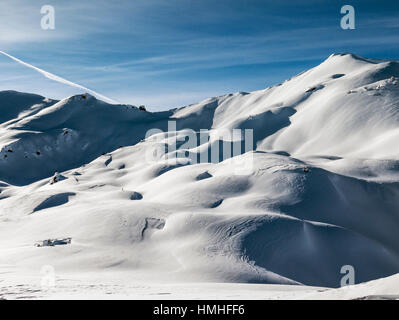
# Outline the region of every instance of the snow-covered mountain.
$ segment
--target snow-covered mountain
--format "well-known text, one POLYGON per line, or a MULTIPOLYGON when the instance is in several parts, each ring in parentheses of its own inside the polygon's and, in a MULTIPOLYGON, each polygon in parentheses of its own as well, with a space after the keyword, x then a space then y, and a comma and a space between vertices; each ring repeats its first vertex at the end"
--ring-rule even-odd
POLYGON ((59 274, 122 273, 132 279, 147 279, 151 281, 183 281, 248 282, 339 287, 342 276, 341 266, 350 265, 355 269, 356 283, 367 281, 399 273, 399 101, 399 62, 367 59, 351 54, 334 54, 318 66, 273 87, 250 93, 238 93, 212 98, 190 106, 163 112, 151 113, 132 106, 108 104, 87 94, 56 101, 35 95, 9 91, 0 94, 0 267, 15 274, 33 274, 44 265, 52 265, 59 274), (253 141, 234 156, 221 158, 223 151, 234 145, 234 139, 219 136, 221 132, 232 132, 233 129, 253 129, 253 141), (36 241, 72 237, 71 243, 65 246, 35 247, 36 241), (197 145, 187 147, 187 138, 193 131, 197 145), (216 146, 220 152, 218 157, 203 157, 216 146))

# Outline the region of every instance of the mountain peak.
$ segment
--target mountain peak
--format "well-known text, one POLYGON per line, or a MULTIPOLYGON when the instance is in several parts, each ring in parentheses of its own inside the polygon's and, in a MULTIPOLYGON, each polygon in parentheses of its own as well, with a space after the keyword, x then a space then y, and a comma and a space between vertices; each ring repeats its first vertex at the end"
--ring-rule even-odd
POLYGON ((377 59, 373 58, 366 58, 356 54, 347 52, 342 52, 344 53, 334 53, 329 56, 326 60, 327 61, 332 59, 337 60, 337 59, 350 60, 360 61, 373 64, 390 61, 390 60, 377 59))

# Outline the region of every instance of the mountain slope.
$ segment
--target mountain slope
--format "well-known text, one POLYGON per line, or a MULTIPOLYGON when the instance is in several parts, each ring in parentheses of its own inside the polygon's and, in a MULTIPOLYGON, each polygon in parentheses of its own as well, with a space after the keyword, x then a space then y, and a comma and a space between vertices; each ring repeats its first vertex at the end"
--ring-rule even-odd
POLYGON ((212 98, 191 106, 158 113, 147 112, 128 105, 110 105, 89 95, 80 95, 42 105, 36 113, 22 113, 18 110, 38 101, 28 101, 11 112, 20 115, 0 125, 3 134, 0 140, 0 261, 12 272, 26 274, 49 263, 60 273, 97 272, 128 272, 132 279, 248 282, 296 284, 335 287, 340 285, 342 265, 352 265, 356 272, 356 283, 399 273, 399 248, 397 238, 399 227, 399 155, 396 144, 399 138, 399 68, 397 62, 366 59, 348 53, 331 56, 321 64, 277 86, 250 93, 238 93, 212 98), (46 239, 73 237, 70 245, 47 248, 32 246, 35 242, 46 239), (234 129, 253 129, 253 137, 246 145, 230 132, 234 129), (209 155, 211 150, 219 150, 216 156, 209 155))
POLYGON ((31 115, 38 112, 42 109, 56 102, 56 101, 42 97, 42 96, 31 94, 15 92, 16 91, 2 91, 0 94, 0 99, 1 103, 0 108, 0 123, 4 123, 10 120, 17 119, 22 116, 31 115))

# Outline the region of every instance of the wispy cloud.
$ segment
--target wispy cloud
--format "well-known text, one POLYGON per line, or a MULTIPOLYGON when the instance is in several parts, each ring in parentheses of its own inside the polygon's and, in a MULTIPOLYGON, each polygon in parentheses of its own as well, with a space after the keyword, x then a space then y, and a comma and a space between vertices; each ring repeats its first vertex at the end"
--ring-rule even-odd
MULTIPOLYGON (((339 25, 341 15, 336 1, 314 0, 303 2, 277 2, 273 0, 221 0, 216 2, 212 0, 137 0, 133 1, 121 0, 114 2, 107 0, 1 0, 0 5, 0 48, 55 74, 65 77, 127 102, 141 100, 166 108, 177 103, 193 103, 203 92, 214 95, 237 90, 260 89, 319 63, 333 52, 351 51, 361 55, 379 58, 399 58, 398 19, 399 3, 390 3, 386 10, 377 2, 352 0, 357 12, 357 30, 343 31, 339 25), (45 4, 55 5, 56 13, 56 29, 51 31, 40 30, 40 7, 45 4), (162 97, 156 100, 155 95, 162 97)), ((43 87, 44 95, 48 87, 43 87)))
POLYGON ((0 54, 2 54, 8 57, 18 63, 34 70, 38 72, 47 78, 66 85, 70 86, 87 91, 88 93, 92 94, 105 101, 112 103, 117 103, 116 101, 101 94, 76 83, 70 81, 53 74, 43 70, 30 64, 23 61, 5 52, 1 51, 0 50, 0 54))

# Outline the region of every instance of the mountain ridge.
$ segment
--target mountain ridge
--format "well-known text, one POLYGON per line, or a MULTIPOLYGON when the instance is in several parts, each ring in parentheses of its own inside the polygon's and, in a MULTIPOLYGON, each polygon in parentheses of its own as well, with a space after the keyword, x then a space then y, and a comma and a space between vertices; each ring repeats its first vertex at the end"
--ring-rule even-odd
POLYGON ((16 108, 14 119, 0 123, 0 221, 0 264, 7 262, 14 273, 29 274, 44 264, 50 264, 62 273, 83 277, 86 272, 128 272, 133 279, 144 278, 153 281, 194 281, 296 284, 333 287, 340 286, 342 265, 352 265, 356 271, 356 282, 363 282, 399 273, 399 248, 397 244, 397 231, 399 227, 399 155, 396 147, 399 136, 399 64, 394 61, 375 62, 353 55, 332 55, 319 65, 275 86, 249 93, 240 92, 207 99, 187 107, 152 113, 126 105, 108 104, 89 95, 77 95, 58 101, 30 97, 41 106, 32 109, 24 104, 16 108), (253 130, 252 144, 225 158, 220 155, 234 144, 234 137, 220 134, 234 131, 253 130), (62 248, 42 248, 32 246, 39 240, 72 238, 72 242, 62 248), (208 154, 215 146, 220 152, 217 157, 209 159, 208 154), (194 138, 195 146, 185 144, 190 133, 194 138))

